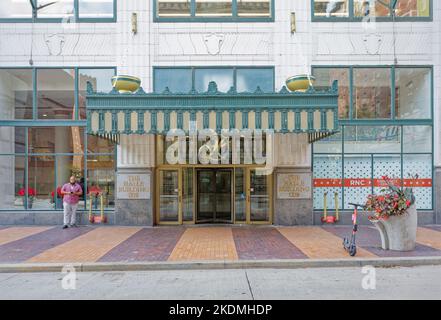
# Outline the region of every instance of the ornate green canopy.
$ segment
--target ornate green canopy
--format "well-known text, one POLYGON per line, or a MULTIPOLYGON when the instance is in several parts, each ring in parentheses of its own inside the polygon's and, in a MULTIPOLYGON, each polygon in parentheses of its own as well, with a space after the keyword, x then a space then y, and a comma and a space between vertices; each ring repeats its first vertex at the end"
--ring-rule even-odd
POLYGON ((163 93, 146 93, 141 87, 136 93, 119 93, 115 88, 109 93, 99 93, 94 91, 92 85, 88 82, 87 91, 87 130, 89 134, 102 135, 115 137, 120 134, 165 134, 171 129, 181 129, 187 132, 192 124, 199 129, 213 129, 219 132, 223 129, 271 129, 278 133, 304 133, 309 134, 309 142, 315 141, 338 131, 338 86, 336 80, 331 87, 324 91, 317 91, 311 87, 305 92, 289 92, 284 86, 279 92, 265 93, 258 87, 254 92, 237 93, 232 87, 227 93, 219 92, 215 82, 210 83, 207 91, 200 93, 193 90, 188 93, 173 93, 167 88, 163 93))

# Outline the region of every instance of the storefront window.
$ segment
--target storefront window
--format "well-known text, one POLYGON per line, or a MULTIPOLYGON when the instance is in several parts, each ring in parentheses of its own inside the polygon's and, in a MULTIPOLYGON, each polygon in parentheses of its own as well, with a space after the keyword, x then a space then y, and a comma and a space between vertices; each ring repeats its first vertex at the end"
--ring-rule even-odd
POLYGON ((78 153, 80 154, 84 152, 84 127, 33 127, 28 129, 28 137, 29 141, 28 150, 29 153, 78 153))
POLYGON ((270 0, 237 0, 237 6, 238 16, 242 16, 246 17, 251 16, 262 16, 267 17, 271 16, 271 7, 270 9, 271 4, 270 0))
POLYGON ((55 190, 55 157, 50 155, 45 156, 28 156, 28 186, 29 190, 28 203, 28 209, 42 210, 53 209, 51 193, 55 190))
POLYGON ((157 7, 158 5, 157 11, 158 17, 186 17, 190 16, 190 7, 191 5, 189 0, 157 0, 157 7))
POLYGON ((75 69, 37 69, 37 84, 38 106, 38 119, 75 119, 75 69))
POLYGON ((25 185, 25 156, 15 156, 11 155, 9 156, 0 156, 0 178, 2 182, 0 185, 1 194, 0 201, 0 210, 22 210, 26 208, 25 185))
POLYGON ((269 221, 270 213, 270 205, 269 186, 268 175, 257 174, 256 170, 251 170, 250 173, 250 220, 253 222, 269 221))
POLYGON ((401 126, 346 126, 344 130, 344 147, 345 153, 380 153, 384 152, 391 153, 401 153, 401 126))
POLYGON ((383 176, 389 176, 398 187, 410 186, 411 178, 417 174, 418 178, 415 182, 414 190, 418 194, 417 209, 432 209, 432 174, 433 170, 432 159, 432 126, 344 126, 344 155, 341 150, 339 154, 330 154, 338 150, 319 145, 327 142, 314 143, 313 159, 314 185, 314 208, 322 210, 324 206, 325 193, 327 198, 327 209, 334 208, 334 198, 336 193, 340 204, 344 201, 344 209, 351 209, 350 202, 363 203, 366 199, 367 194, 380 192, 384 187, 383 176), (345 165, 342 168, 342 159, 345 165), (344 173, 343 180, 340 179, 344 173))
POLYGON ((79 0, 79 18, 113 18, 114 14, 114 0, 102 0, 98 1, 94 0, 79 0))
POLYGON ((32 69, 0 69, 0 120, 11 120, 32 119, 33 98, 32 94, 33 90, 32 69))
POLYGON ((349 0, 333 1, 335 0, 314 0, 314 15, 321 17, 349 17, 349 9, 348 4, 349 0))
POLYGON ((316 78, 316 82, 313 86, 319 89, 323 89, 331 87, 334 81, 337 80, 338 82, 339 96, 338 106, 339 104, 339 119, 346 119, 349 117, 350 103, 350 68, 315 68, 314 71, 314 75, 316 78))
POLYGON ((256 68, 244 69, 238 67, 236 77, 237 85, 237 92, 254 92, 259 86, 262 91, 267 92, 274 92, 273 69, 256 68))
POLYGON ((388 68, 356 68, 353 70, 354 74, 353 95, 354 107, 353 106, 354 113, 353 118, 358 119, 384 119, 391 118, 391 70, 388 68))
POLYGON ((245 170, 242 168, 237 168, 234 170, 235 174, 235 205, 234 209, 235 215, 235 222, 246 221, 246 181, 245 170))
POLYGON ((403 153, 432 153, 432 126, 404 126, 403 129, 403 153))
POLYGON ((111 78, 115 75, 115 71, 112 67, 112 69, 79 69, 79 80, 79 119, 86 119, 86 102, 87 86, 87 82, 90 82, 96 92, 109 93, 112 89, 111 78))
POLYGON ((396 68, 396 117, 403 119, 429 119, 431 116, 431 69, 427 68, 396 68))
POLYGON ((90 154, 94 153, 107 154, 113 154, 115 151, 115 143, 108 139, 92 135, 87 135, 87 152, 90 154))
POLYGON ((17 127, 0 127, 0 154, 8 154, 21 153, 25 153, 25 128, 17 127))
MULTIPOLYGON (((115 204, 115 168, 114 157, 111 155, 101 155, 97 156, 87 156, 87 186, 88 194, 92 191, 97 191, 103 194, 103 204, 104 208, 113 208, 115 204)), ((92 200, 92 206, 95 210, 100 207, 100 198, 95 196, 92 200)), ((87 200, 90 201, 90 196, 87 200)))

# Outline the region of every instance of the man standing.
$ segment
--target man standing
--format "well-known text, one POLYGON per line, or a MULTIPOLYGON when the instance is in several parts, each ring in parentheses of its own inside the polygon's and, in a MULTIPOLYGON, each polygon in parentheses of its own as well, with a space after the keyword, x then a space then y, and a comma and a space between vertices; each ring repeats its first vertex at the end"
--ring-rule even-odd
POLYGON ((78 206, 79 198, 83 193, 81 186, 76 182, 75 176, 70 176, 70 182, 63 185, 61 192, 63 196, 64 220, 63 229, 67 229, 69 225, 72 227, 77 225, 75 223, 76 219, 76 211, 78 206))

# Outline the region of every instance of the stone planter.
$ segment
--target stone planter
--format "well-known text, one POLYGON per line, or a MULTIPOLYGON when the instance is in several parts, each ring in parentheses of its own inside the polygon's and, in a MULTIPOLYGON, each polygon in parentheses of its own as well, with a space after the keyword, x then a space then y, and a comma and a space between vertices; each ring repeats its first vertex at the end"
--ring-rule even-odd
POLYGON ((386 250, 405 251, 411 251, 415 249, 417 228, 417 211, 415 205, 413 205, 407 209, 405 214, 401 216, 392 216, 387 220, 377 220, 371 221, 380 233, 382 245, 382 249, 386 250))

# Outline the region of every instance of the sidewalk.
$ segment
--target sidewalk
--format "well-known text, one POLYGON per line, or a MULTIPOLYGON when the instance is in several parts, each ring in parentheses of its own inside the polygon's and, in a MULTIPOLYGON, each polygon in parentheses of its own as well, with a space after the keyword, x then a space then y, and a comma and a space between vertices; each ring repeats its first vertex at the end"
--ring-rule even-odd
MULTIPOLYGON (((342 239, 350 234, 352 226, 296 227, 252 226, 195 226, 187 227, 181 226, 144 228, 140 227, 84 226, 62 230, 60 226, 42 227, 0 226, 0 268, 9 264, 19 264, 24 266, 34 264, 57 264, 74 263, 78 264, 109 263, 158 263, 209 262, 233 263, 237 265, 249 261, 287 262, 298 261, 355 261, 342 248, 342 239)), ((361 226, 357 234, 358 249, 356 259, 363 259, 374 261, 385 258, 400 258, 404 260, 415 257, 441 259, 441 226, 418 227, 417 244, 416 250, 411 252, 393 252, 380 249, 380 235, 373 227, 361 226)))

